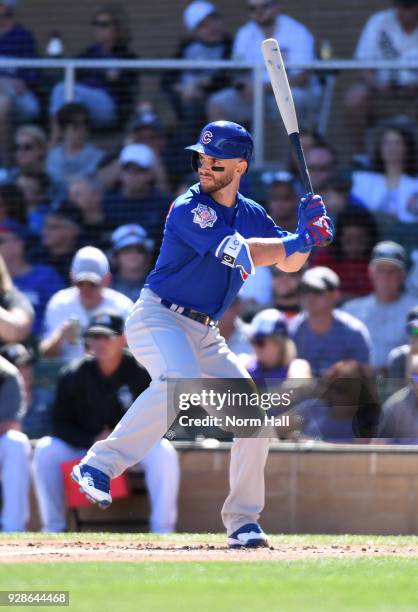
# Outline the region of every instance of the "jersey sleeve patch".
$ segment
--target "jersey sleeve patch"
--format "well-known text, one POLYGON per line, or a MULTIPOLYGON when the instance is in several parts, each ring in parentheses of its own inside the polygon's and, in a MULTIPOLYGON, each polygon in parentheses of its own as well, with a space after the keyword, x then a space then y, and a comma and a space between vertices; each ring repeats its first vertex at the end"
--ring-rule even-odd
POLYGON ((203 256, 210 251, 214 251, 224 237, 231 234, 233 230, 223 222, 214 209, 208 205, 200 202, 191 202, 186 204, 174 205, 168 218, 166 227, 196 251, 199 255, 203 256))
POLYGON ((199 225, 203 229, 213 226, 217 219, 217 215, 215 211, 210 206, 203 204, 199 203, 196 207, 191 210, 191 212, 194 216, 193 217, 193 222, 199 225))

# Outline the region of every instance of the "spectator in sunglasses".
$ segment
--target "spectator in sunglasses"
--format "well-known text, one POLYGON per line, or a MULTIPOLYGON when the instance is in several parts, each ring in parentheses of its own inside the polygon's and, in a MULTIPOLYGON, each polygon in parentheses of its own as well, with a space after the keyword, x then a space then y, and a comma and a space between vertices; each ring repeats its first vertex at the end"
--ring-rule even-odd
MULTIPOLYGON (((20 68, 5 66, 0 71, 0 157, 3 164, 7 166, 11 162, 10 158, 13 121, 17 119, 20 122, 30 121, 38 117, 40 111, 39 102, 35 92, 38 81, 38 71, 30 67, 20 68)), ((16 0, 0 0, 0 58, 35 58, 37 54, 35 40, 32 32, 15 20, 15 10, 16 0)))
POLYGON ((0 168, 0 179, 2 182, 7 181, 14 181, 19 177, 21 173, 30 172, 39 172, 44 170, 45 163, 48 147, 47 137, 44 131, 36 125, 23 125, 16 130, 14 137, 14 155, 11 167, 6 167, 0 168))
POLYGON ((33 125, 25 125, 17 129, 15 136, 15 145, 14 143, 16 169, 21 172, 30 171, 42 171, 44 167, 47 151, 47 138, 45 132, 37 126, 33 125))
POLYGON ((257 314, 249 327, 249 336, 255 354, 245 366, 253 379, 262 379, 311 378, 310 366, 306 360, 297 358, 297 350, 295 344, 288 334, 288 325, 285 315, 276 309, 265 309, 257 314))
POLYGON ((47 172, 57 189, 64 193, 70 181, 76 177, 94 175, 99 165, 105 156, 105 152, 89 141, 89 131, 90 123, 89 112, 84 105, 76 103, 67 103, 58 112, 56 118, 60 135, 60 142, 49 151, 46 166, 47 172))
MULTIPOLYGON (((88 108, 93 123, 102 126, 107 126, 126 119, 131 109, 134 98, 137 92, 137 70, 93 68, 79 72, 75 89, 75 101, 82 103, 88 108)), ((129 49, 130 37, 127 17, 121 5, 110 4, 101 7, 94 13, 91 23, 94 34, 94 43, 86 48, 81 54, 81 58, 98 60, 113 59, 132 59, 136 57, 129 49)), ((65 83, 59 83, 54 87, 50 102, 50 115, 54 116, 65 102, 65 83)))
POLYGON ((48 357, 59 357, 67 361, 82 356, 85 350, 83 338, 83 334, 88 327, 91 318, 101 311, 108 310, 117 314, 125 320, 133 304, 129 298, 108 287, 111 279, 108 259, 103 252, 94 247, 89 246, 79 249, 72 260, 71 269, 71 277, 73 286, 59 291, 52 297, 47 306, 45 314, 44 335, 40 347, 41 354, 48 357))
POLYGON ((120 171, 121 175, 120 188, 105 194, 103 205, 107 220, 115 227, 132 223, 138 224, 144 228, 150 238, 159 243, 164 225, 164 221, 168 211, 167 201, 172 201, 169 195, 160 191, 156 185, 156 156, 152 149, 144 144, 127 144, 123 148, 119 156, 120 171))

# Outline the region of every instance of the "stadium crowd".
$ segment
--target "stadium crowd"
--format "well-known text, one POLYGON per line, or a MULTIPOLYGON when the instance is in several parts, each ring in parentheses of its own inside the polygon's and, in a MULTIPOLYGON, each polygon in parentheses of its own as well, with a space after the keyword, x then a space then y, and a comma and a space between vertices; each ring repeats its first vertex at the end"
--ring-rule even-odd
MULTIPOLYGON (((60 531, 66 528, 63 482, 59 464, 80 457, 93 442, 107 436, 133 401, 150 383, 148 373, 131 356, 124 344, 123 323, 156 259, 168 208, 174 197, 195 180, 184 146, 194 142, 201 126, 209 120, 232 119, 251 127, 253 87, 250 75, 240 70, 239 76, 213 69, 165 72, 159 88, 174 117, 170 127, 140 90, 137 71, 93 68, 79 73, 71 103, 65 100, 65 84, 34 69, 0 70, 0 463, 3 484, 1 525, 4 531, 23 531, 28 520, 31 468, 44 531, 60 531), (52 388, 46 389, 36 378, 37 367, 54 360, 63 366, 52 388), (107 129, 112 136, 112 147, 103 146, 100 136, 107 129)), ((315 190, 322 194, 338 231, 331 247, 313 251, 306 269, 287 275, 275 268, 259 268, 219 324, 230 348, 240 355, 254 379, 303 380, 299 408, 303 424, 291 437, 336 441, 418 443, 418 183, 417 123, 414 116, 391 117, 379 122, 377 103, 399 97, 414 105, 418 91, 418 70, 365 72, 346 92, 346 109, 352 137, 351 164, 342 163, 336 149, 317 131, 315 122, 321 97, 321 81, 307 70, 292 70, 289 76, 302 126, 307 160, 315 190)), ((257 40, 277 36, 289 62, 311 62, 315 57, 315 37, 303 24, 280 12, 280 0, 248 0, 248 21, 232 36, 227 31, 220 11, 211 2, 196 0, 187 5, 183 18, 187 37, 180 41, 175 57, 185 59, 262 61, 257 40)), ((418 55, 418 0, 395 0, 369 19, 359 37, 356 59, 417 59, 418 55)), ((279 227, 294 231, 297 199, 303 194, 293 160, 250 170, 241 183, 244 194, 262 203, 279 227)), ((151 501, 151 530, 162 532, 175 530, 179 471, 175 447, 165 438, 142 462, 151 501)), ((78 57, 97 59, 134 59, 127 17, 120 5, 98 7, 92 14, 93 40, 78 57)), ((0 57, 38 58, 35 34, 15 20, 15 0, 0 0, 0 57)), ((269 82, 265 75, 267 122, 275 110, 269 82)))

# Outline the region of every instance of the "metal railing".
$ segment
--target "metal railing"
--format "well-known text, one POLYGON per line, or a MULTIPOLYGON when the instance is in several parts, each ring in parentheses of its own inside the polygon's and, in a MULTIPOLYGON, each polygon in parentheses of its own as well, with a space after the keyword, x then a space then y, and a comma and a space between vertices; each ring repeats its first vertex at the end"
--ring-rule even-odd
MULTIPOLYGON (((70 102, 73 98, 77 71, 85 69, 132 69, 140 71, 187 70, 224 69, 230 71, 252 71, 254 91, 253 110, 254 163, 257 167, 263 164, 264 139, 264 124, 263 120, 264 104, 264 64, 256 64, 227 60, 204 61, 200 60, 148 59, 141 59, 117 60, 109 59, 97 60, 68 58, 56 59, 28 59, 0 58, 0 70, 14 68, 58 69, 63 71, 63 80, 65 84, 65 99, 70 102)), ((418 60, 405 62, 397 60, 377 61, 339 60, 318 60, 313 62, 303 63, 287 63, 287 69, 310 70, 317 74, 334 75, 343 71, 378 70, 418 70, 418 60)), ((327 104, 330 109, 333 87, 332 83, 328 97, 327 104)))

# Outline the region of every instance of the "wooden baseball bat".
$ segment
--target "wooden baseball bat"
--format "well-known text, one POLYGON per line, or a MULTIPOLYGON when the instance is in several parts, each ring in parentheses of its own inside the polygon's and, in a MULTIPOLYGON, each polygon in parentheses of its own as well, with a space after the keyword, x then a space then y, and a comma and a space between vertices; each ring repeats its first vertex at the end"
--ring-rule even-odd
MULTIPOLYGON (((262 51, 268 73, 277 105, 286 130, 288 134, 292 150, 295 156, 304 191, 307 198, 314 193, 300 138, 299 128, 293 99, 279 45, 276 39, 271 38, 262 41, 262 51)), ((327 246, 328 242, 320 246, 327 246)))
POLYGON ((295 156, 302 183, 306 196, 313 195, 313 190, 300 138, 299 128, 293 99, 281 53, 279 45, 276 39, 271 38, 263 41, 262 46, 262 51, 277 105, 286 130, 288 134, 291 146, 295 156))

